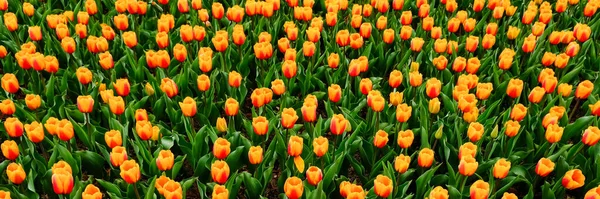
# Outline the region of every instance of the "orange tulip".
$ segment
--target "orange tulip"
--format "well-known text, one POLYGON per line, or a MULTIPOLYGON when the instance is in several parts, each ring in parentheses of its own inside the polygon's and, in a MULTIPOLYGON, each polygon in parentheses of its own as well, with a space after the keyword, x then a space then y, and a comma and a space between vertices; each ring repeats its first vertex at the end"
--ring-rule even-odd
POLYGON ((545 136, 548 142, 551 143, 555 143, 561 140, 563 133, 563 128, 559 126, 557 125, 559 124, 549 124, 546 128, 545 136))
POLYGON ((265 117, 259 116, 254 118, 253 117, 252 124, 254 133, 255 133, 258 135, 265 135, 268 131, 269 122, 265 117))
MULTIPOLYGON (((27 107, 31 110, 35 110, 40 107, 41 103, 41 97, 38 95, 31 94, 27 94, 25 98, 25 100, 27 107)), ((3 111, 2 111, 3 113, 5 112, 3 111)), ((2 106, 1 104, 0 107, 2 106)), ((10 115, 9 113, 8 115, 10 115)))
POLYGON ((196 102, 193 98, 189 97, 187 97, 182 101, 184 102, 179 102, 179 105, 181 109, 183 115, 187 117, 193 117, 196 113, 197 109, 196 102))
MULTIPOLYGON (((597 128, 599 127, 591 126, 584 131, 582 138, 582 142, 587 145, 590 146, 594 146, 600 139, 600 129, 597 128)), ((600 106, 600 104, 599 103, 595 103, 598 104, 595 106, 600 106)), ((597 107, 596 111, 596 113, 598 109, 597 107)))
POLYGON ((114 96, 116 97, 111 97, 108 102, 111 112, 117 115, 121 115, 124 111, 125 110, 124 106, 124 102, 122 97, 120 96, 114 96))
POLYGON ((9 180, 14 184, 18 185, 22 183, 26 178, 26 174, 24 170, 21 165, 13 162, 13 163, 8 164, 8 165, 6 168, 6 173, 9 180))
POLYGON ((91 113, 94 106, 94 99, 89 95, 85 96, 79 96, 77 99, 77 106, 80 112, 83 113, 91 113))
POLYGON ((410 156, 406 156, 403 154, 401 154, 395 158, 394 164, 394 168, 397 172, 402 173, 406 172, 408 169, 410 165, 410 156))
POLYGON ((161 81, 160 89, 170 98, 171 98, 178 94, 178 87, 176 83, 171 79, 167 78, 163 78, 161 81))
POLYGON ((468 128, 467 135, 469 138, 471 142, 477 142, 482 136, 484 132, 484 126, 481 124, 477 122, 474 122, 470 123, 468 128))
POLYGON ((133 47, 137 46, 138 43, 136 33, 132 31, 127 31, 129 32, 125 32, 122 34, 122 38, 124 42, 129 48, 133 48, 133 47))
POLYGON ((388 134, 384 131, 382 130, 378 130, 374 137, 373 144, 378 148, 382 148, 386 145, 389 140, 388 138, 388 134))
POLYGON ((332 118, 330 124, 330 130, 333 135, 340 135, 346 131, 347 125, 348 124, 346 120, 342 114, 335 114, 332 118))
POLYGON ((576 189, 582 187, 585 183, 585 177, 580 169, 574 169, 566 172, 562 179, 562 185, 567 189, 571 190, 576 189))
POLYGON ((73 175, 69 172, 63 169, 58 169, 53 171, 52 177, 52 181, 53 189, 56 194, 62 195, 62 194, 66 195, 71 193, 73 189, 74 182, 73 181, 73 175))
POLYGON ((542 177, 546 177, 548 175, 553 171, 555 167, 555 163, 553 162, 549 159, 545 158, 541 158, 538 162, 536 166, 535 171, 538 175, 542 177))
POLYGON ((495 178, 502 179, 506 177, 511 167, 511 162, 510 162, 503 158, 500 158, 494 165, 493 170, 493 174, 495 178))
POLYGON ((402 40, 406 40, 410 39, 411 35, 412 37, 413 30, 411 26, 409 26, 405 25, 404 27, 403 25, 400 31, 400 37, 402 40))
POLYGON ((111 130, 105 133, 105 141, 108 147, 111 148, 111 149, 122 145, 122 138, 121 133, 117 130, 111 130))
POLYGON ((393 182, 389 177, 382 175, 378 175, 374 181, 374 190, 376 195, 383 198, 387 198, 393 191, 393 182))
POLYGON ((24 130, 23 125, 18 118, 14 117, 10 117, 6 119, 4 123, 5 130, 6 132, 9 136, 14 138, 19 137, 22 135, 24 130))
POLYGON ((400 147, 404 149, 409 148, 412 144, 414 139, 414 135, 413 131, 409 129, 410 130, 400 131, 398 132, 398 136, 397 143, 400 147))
POLYGON ((254 165, 259 164, 262 162, 263 158, 263 151, 262 147, 258 146, 253 146, 249 148, 248 156, 249 162, 254 165))
POLYGON ((140 178, 141 174, 140 173, 140 169, 138 163, 134 160, 125 160, 120 166, 120 175, 123 179, 123 180, 129 184, 133 184, 137 182, 140 178))
POLYGON ((589 95, 590 95, 594 88, 594 84, 592 82, 588 80, 583 80, 585 81, 580 82, 577 87, 575 93, 575 97, 576 97, 580 99, 587 99, 589 95))
POLYGON ((317 157, 321 157, 327 153, 329 144, 328 139, 322 136, 319 137, 314 139, 313 142, 313 151, 317 157))
POLYGON ((156 163, 157 167, 160 171, 164 171, 169 170, 173 167, 174 161, 174 157, 173 153, 169 150, 161 150, 159 153, 158 157, 156 159, 156 163))
POLYGON ((545 92, 546 91, 542 88, 538 86, 534 87, 536 88, 533 88, 528 97, 529 101, 533 103, 539 103, 544 96, 545 92))
POLYGON ((423 148, 425 149, 421 149, 418 155, 418 165, 421 167, 425 168, 429 168, 432 164, 434 160, 434 151, 428 148, 423 148))
POLYGON ((317 186, 319 182, 321 182, 323 175, 322 170, 315 166, 310 166, 306 172, 306 179, 308 183, 314 186, 317 186))
POLYGON ((127 152, 125 148, 121 146, 115 146, 112 150, 110 154, 110 160, 111 164, 115 167, 122 165, 125 160, 127 160, 127 152))
POLYGON ((128 95, 130 91, 130 85, 128 79, 118 79, 113 85, 114 89, 118 95, 124 97, 128 95))
POLYGON ((461 158, 459 165, 459 173, 462 175, 466 176, 470 176, 474 174, 477 169, 479 164, 478 163, 473 157, 469 156, 465 156, 461 158))
MULTIPOLYGON (((8 12, 3 15, 4 16, 4 20, 3 22, 8 30, 11 32, 13 32, 18 29, 18 21, 16 15, 13 13, 8 12)), ((6 4, 7 5, 9 3, 6 3, 6 4)), ((4 1, 6 2, 8 1, 4 1)))
POLYGON ((576 39, 580 42, 584 42, 588 40, 590 36, 591 32, 591 28, 586 24, 576 24, 574 27, 573 33, 576 39))
POLYGON ((482 180, 478 180, 470 186, 470 198, 473 199, 484 199, 488 198, 490 189, 488 183, 482 180))
POLYGON ((523 81, 519 79, 511 79, 506 90, 507 95, 512 98, 516 98, 516 97, 520 96, 521 93, 523 88, 523 81))
POLYGON ((16 160, 19 155, 19 148, 16 142, 11 140, 5 140, 1 145, 1 150, 4 157, 12 161, 16 160))
POLYGON ((187 51, 184 45, 177 43, 173 48, 173 55, 177 61, 178 60, 180 62, 186 61, 185 60, 187 56, 187 51))
POLYGON ((435 78, 430 78, 426 83, 426 94, 431 98, 437 98, 441 91, 441 82, 435 78))
POLYGON ((18 80, 14 74, 10 73, 6 73, 2 76, 1 81, 1 86, 6 92, 15 94, 19 89, 19 84, 18 80))
POLYGON ((459 150, 458 155, 459 160, 462 160, 463 158, 468 156, 469 157, 475 158, 477 151, 477 145, 476 145, 471 142, 468 142, 460 146, 459 150))
POLYGON ((281 123, 283 127, 288 129, 293 128, 298 118, 298 117, 295 110, 292 108, 284 108, 282 114, 281 123))
POLYGON ((297 177, 289 177, 285 182, 284 187, 284 191, 286 195, 289 199, 298 199, 302 197, 304 190, 304 188, 303 183, 301 179, 297 177))
POLYGON ((432 60, 433 62, 433 63, 438 70, 444 70, 447 66, 448 62, 447 58, 443 55, 440 55, 432 60))

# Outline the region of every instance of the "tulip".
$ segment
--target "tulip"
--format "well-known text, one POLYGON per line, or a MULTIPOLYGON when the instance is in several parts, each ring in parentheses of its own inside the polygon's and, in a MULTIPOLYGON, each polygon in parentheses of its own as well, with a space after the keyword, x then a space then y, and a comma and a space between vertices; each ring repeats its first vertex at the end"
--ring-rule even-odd
POLYGON ((475 158, 477 151, 477 145, 476 145, 471 142, 468 142, 460 146, 458 154, 458 159, 461 160, 465 157, 470 157, 475 158))
POLYGON ((439 56, 433 59, 433 63, 438 70, 440 70, 440 71, 445 69, 448 63, 448 61, 446 57, 442 55, 439 56))
POLYGON ((414 134, 412 130, 406 130, 404 131, 399 131, 398 134, 397 144, 402 148, 405 149, 409 148, 412 144, 414 139, 414 134))
POLYGON ((510 116, 511 119, 513 120, 520 121, 526 116, 527 112, 527 108, 522 104, 516 104, 511 111, 510 116))
POLYGON ((160 89, 170 98, 171 98, 178 94, 178 87, 176 83, 171 79, 167 78, 163 78, 161 81, 160 89))
POLYGON ((269 122, 266 118, 262 116, 258 116, 258 117, 253 118, 252 123, 254 133, 255 133, 258 135, 265 135, 268 131, 269 122))
POLYGON ((289 199, 298 199, 302 197, 304 191, 304 187, 301 179, 297 177, 289 177, 285 182, 284 187, 284 191, 286 195, 289 199))
POLYGON ((53 189, 56 194, 62 195, 66 195, 71 193, 73 189, 74 182, 73 181, 73 175, 69 172, 63 169, 58 169, 54 171, 53 170, 52 181, 53 189))
MULTIPOLYGON (((597 128, 599 127, 591 126, 584 131, 582 138, 582 142, 586 145, 590 146, 594 146, 600 139, 600 129, 597 128)), ((596 104, 598 104, 597 102, 596 104)))
POLYGON ((213 146, 213 155, 217 158, 222 160, 226 158, 229 154, 231 151, 230 144, 228 140, 222 138, 218 138, 215 142, 213 146))
POLYGON ((101 192, 99 188, 92 184, 88 184, 82 193, 82 199, 102 199, 103 194, 101 192))
POLYGON ((557 125, 559 124, 549 124, 548 126, 547 124, 545 136, 547 141, 550 143, 555 143, 561 140, 563 133, 563 128, 559 126, 557 125))
POLYGON ((437 98, 441 91, 441 82, 435 78, 430 78, 426 83, 426 93, 428 97, 433 98, 437 98))
POLYGON ((435 188, 430 191, 429 196, 430 199, 448 199, 449 197, 449 195, 448 190, 445 189, 440 186, 436 186, 435 188))
POLYGON ((9 136, 14 138, 19 137, 23 134, 23 125, 18 118, 14 117, 10 117, 6 119, 4 123, 4 127, 6 132, 9 136))
POLYGON ((482 180, 478 180, 470 186, 470 198, 473 199, 484 199, 488 198, 490 189, 488 183, 482 180))
POLYGON ((114 96, 116 97, 111 97, 108 102, 111 112, 117 115, 121 115, 124 111, 125 110, 123 98, 120 96, 114 96))
POLYGON ((389 139, 388 140, 388 135, 385 131, 381 130, 378 130, 374 137, 373 144, 378 148, 383 148, 387 143, 389 139))
POLYGON ((509 83, 506 90, 507 95, 512 98, 516 98, 521 94, 523 87, 523 81, 519 79, 511 79, 509 82, 509 83))
POLYGON ((557 56, 555 61, 553 65, 560 69, 561 69, 565 68, 568 63, 570 57, 565 53, 562 53, 557 56))
POLYGON ((288 129, 293 128, 298 118, 298 117, 295 110, 292 108, 286 108, 282 110, 281 123, 283 127, 288 129))
POLYGON ((213 188, 212 197, 214 199, 225 199, 229 198, 229 192, 225 186, 216 184, 213 188))
POLYGON ((502 179, 506 177, 511 167, 511 162, 510 162, 503 158, 500 158, 494 165, 493 170, 493 174, 495 178, 502 179))
POLYGON ((424 43, 424 40, 421 38, 416 37, 411 40, 411 50, 415 52, 420 52, 424 43))
POLYGON ((471 124, 470 122, 468 129, 467 134, 471 142, 476 142, 482 137, 484 130, 484 129, 483 125, 477 122, 472 122, 471 124))
POLYGON ((321 157, 327 153, 329 144, 328 139, 322 136, 319 137, 314 139, 313 142, 313 151, 317 157, 321 157))
MULTIPOLYGON (((31 110, 35 110, 40 107, 41 103, 41 98, 39 95, 31 94, 27 94, 25 98, 25 100, 27 107, 31 110)), ((0 106, 1 107, 2 107, 1 103, 0 106)), ((9 115, 13 114, 11 113, 12 114, 7 114, 9 115)), ((3 111, 2 111, 3 113, 5 112, 3 111)))
POLYGON ((140 173, 140 169, 138 163, 134 160, 125 160, 120 166, 120 175, 123 179, 123 180, 129 184, 133 184, 137 182, 140 178, 141 174, 140 173))
POLYGON ((586 24, 576 24, 574 27, 573 33, 576 39, 580 42, 584 42, 588 40, 590 36, 591 32, 591 28, 586 24))
POLYGON ((394 164, 394 168, 397 172, 402 173, 406 172, 408 170, 410 163, 410 156, 406 156, 403 154, 401 154, 395 158, 394 164))
POLYGON ((197 81, 197 86, 200 91, 204 92, 208 90, 209 90, 211 83, 210 84, 210 79, 207 75, 203 74, 202 74, 198 76, 197 81))
POLYGON ((156 159, 156 163, 157 167, 160 171, 164 171, 169 170, 173 167, 174 161, 174 154, 169 150, 161 150, 159 153, 158 157, 156 159))
POLYGON ((530 102, 535 103, 539 103, 543 97, 545 93, 545 90, 542 88, 538 86, 534 88, 533 88, 531 92, 530 93, 528 98, 530 102))
POLYGON ((125 148, 121 146, 116 146, 112 148, 110 155, 110 160, 111 164, 115 167, 117 167, 123 164, 124 161, 127 160, 127 152, 125 148))
POLYGON ((88 96, 79 96, 77 99, 77 106, 81 113, 91 113, 94 106, 94 100, 91 96, 87 95, 88 96))
POLYGON ((152 124, 148 121, 139 121, 137 122, 136 123, 136 132, 140 139, 145 140, 149 140, 152 136, 152 124))
POLYGON ((376 195, 382 198, 387 198, 393 191, 393 182, 389 177, 382 175, 378 175, 375 180, 374 183, 374 188, 376 195))
POLYGON ((548 175, 553 171, 555 167, 555 163, 553 162, 549 159, 545 158, 541 158, 538 162, 536 166, 535 171, 538 175, 542 177, 546 177, 548 175))
POLYGON ((308 183, 314 186, 317 186, 319 182, 321 182, 323 175, 322 170, 315 166, 310 166, 306 172, 306 179, 308 183))
POLYGON ((510 26, 509 27, 509 28, 506 34, 508 39, 510 40, 514 40, 519 34, 520 33, 520 29, 518 27, 510 26))
POLYGON ((111 130, 105 133, 105 141, 108 147, 111 148, 111 149, 122 145, 122 138, 121 133, 117 130, 111 130))
POLYGON ((41 142, 44 138, 44 133, 43 126, 39 123, 35 121, 30 124, 25 124, 24 127, 28 137, 32 142, 37 143, 41 142))
POLYGON ((477 169, 479 164, 478 163, 473 157, 469 156, 465 156, 461 158, 459 165, 459 173, 462 175, 466 176, 470 176, 474 174, 477 169))
POLYGON ((211 167, 211 174, 213 181, 214 181, 219 184, 225 184, 228 178, 230 173, 230 169, 228 165, 225 161, 219 160, 218 160, 214 162, 211 167))
POLYGON ((585 177, 580 169, 574 169, 566 172, 562 179, 562 184, 566 189, 571 190, 576 189, 582 187, 585 183, 585 177))
POLYGON ((372 86, 372 81, 368 78, 362 78, 360 82, 359 87, 362 94, 366 95, 372 90, 373 84, 372 86))
POLYGON ((21 165, 13 162, 13 163, 8 164, 8 165, 6 168, 6 173, 9 180, 14 184, 18 185, 22 183, 26 178, 26 174, 24 170, 21 165))
POLYGON ((259 164, 262 162, 263 158, 263 151, 262 147, 258 146, 253 146, 249 148, 248 156, 249 162, 254 165, 259 164))
POLYGON ((577 87, 575 93, 575 97, 576 97, 580 99, 587 99, 589 95, 590 95, 594 88, 594 84, 592 82, 588 80, 583 80, 585 81, 580 82, 577 87))
POLYGON ((184 102, 179 102, 179 105, 181 109, 183 115, 187 117, 192 117, 196 115, 197 109, 196 101, 192 98, 191 97, 187 97, 182 101, 184 102))
POLYGON ((5 140, 1 145, 0 147, 3 155, 6 159, 13 161, 16 160, 19 155, 19 148, 16 142, 11 140, 5 140))
POLYGON ((428 148, 423 148, 425 149, 421 149, 418 155, 418 165, 421 167, 425 168, 429 168, 432 164, 434 160, 434 151, 428 148))
POLYGON ((570 57, 573 57, 578 54, 578 53, 580 49, 580 45, 575 42, 570 42, 566 48, 565 53, 567 55, 570 57))
POLYGON ((405 25, 403 26, 402 27, 400 31, 400 37, 402 40, 406 40, 410 39, 411 35, 412 37, 413 30, 411 26, 405 25))
POLYGON ((19 84, 18 80, 14 74, 10 73, 7 73, 3 75, 1 79, 1 86, 6 92, 15 94, 19 89, 19 84))

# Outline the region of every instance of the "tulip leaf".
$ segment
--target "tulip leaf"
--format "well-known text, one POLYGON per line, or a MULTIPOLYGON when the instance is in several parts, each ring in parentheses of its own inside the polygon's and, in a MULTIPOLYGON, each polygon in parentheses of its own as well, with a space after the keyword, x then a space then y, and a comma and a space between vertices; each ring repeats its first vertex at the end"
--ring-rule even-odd
POLYGON ((544 185, 542 187, 542 198, 547 199, 554 199, 556 198, 554 194, 554 192, 551 188, 551 186, 548 182, 544 181, 544 185))
POLYGON ((417 178, 416 183, 417 188, 416 193, 416 197, 423 198, 424 195, 426 191, 429 187, 429 183, 431 182, 432 175, 433 176, 437 170, 441 165, 441 164, 438 165, 426 171, 422 175, 417 178))
POLYGON ((594 120, 595 116, 584 116, 579 118, 572 123, 567 125, 564 129, 562 140, 569 140, 573 137, 582 133, 584 129, 588 127, 594 120))
POLYGON ((247 192, 249 197, 253 198, 257 198, 260 196, 262 188, 262 186, 258 180, 251 176, 251 174, 247 172, 245 172, 240 175, 242 175, 244 180, 244 184, 246 188, 246 192, 247 192))
POLYGON ((118 186, 110 182, 99 179, 96 179, 97 182, 108 192, 116 195, 120 197, 122 196, 121 191, 118 186))

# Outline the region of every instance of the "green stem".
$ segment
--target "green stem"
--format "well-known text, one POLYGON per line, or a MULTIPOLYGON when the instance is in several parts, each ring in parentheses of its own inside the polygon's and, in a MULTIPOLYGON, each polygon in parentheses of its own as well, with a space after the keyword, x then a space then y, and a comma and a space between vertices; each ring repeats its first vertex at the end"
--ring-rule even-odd
POLYGON ((134 187, 134 191, 136 195, 136 198, 139 199, 141 198, 138 190, 136 185, 138 184, 134 183, 132 186, 134 187))

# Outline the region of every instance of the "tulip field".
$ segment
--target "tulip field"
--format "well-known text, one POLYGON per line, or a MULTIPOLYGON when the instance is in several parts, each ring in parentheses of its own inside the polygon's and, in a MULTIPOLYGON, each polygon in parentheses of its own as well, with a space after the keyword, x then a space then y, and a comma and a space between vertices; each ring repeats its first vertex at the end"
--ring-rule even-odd
POLYGON ((244 199, 406 199, 600 199, 600 52, 600 0, 163 0, 0 0, 0 145, 0 199, 39 199, 56 198, 93 199, 110 198, 179 199, 183 198, 244 199))

